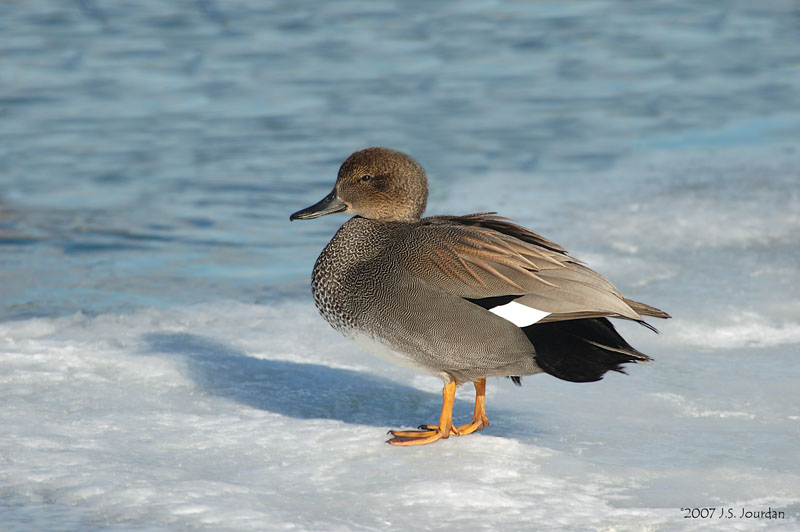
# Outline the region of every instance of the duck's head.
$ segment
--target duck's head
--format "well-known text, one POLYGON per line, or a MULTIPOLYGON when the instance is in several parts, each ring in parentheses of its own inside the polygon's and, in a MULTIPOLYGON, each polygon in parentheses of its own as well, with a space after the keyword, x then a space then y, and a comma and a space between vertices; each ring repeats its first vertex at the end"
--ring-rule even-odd
POLYGON ((372 147, 356 152, 349 156, 340 167, 335 187, 329 194, 318 203, 294 213, 290 216, 290 220, 301 219, 310 219, 337 212, 349 213, 377 221, 412 221, 419 220, 425 208, 427 200, 427 179, 423 168, 409 156, 401 152, 385 148, 372 147))

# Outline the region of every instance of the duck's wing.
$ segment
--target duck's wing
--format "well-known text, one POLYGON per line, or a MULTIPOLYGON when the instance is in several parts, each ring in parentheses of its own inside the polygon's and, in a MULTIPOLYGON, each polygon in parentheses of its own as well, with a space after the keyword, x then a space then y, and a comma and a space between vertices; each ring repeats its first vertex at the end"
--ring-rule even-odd
POLYGON ((545 316, 537 321, 547 322, 596 317, 621 317, 641 321, 643 316, 666 318, 670 316, 653 307, 627 299, 605 278, 568 255, 562 247, 530 230, 492 213, 480 213, 464 216, 438 216, 426 218, 414 226, 404 243, 409 247, 405 266, 417 276, 436 288, 490 308, 510 303, 538 310, 545 316))

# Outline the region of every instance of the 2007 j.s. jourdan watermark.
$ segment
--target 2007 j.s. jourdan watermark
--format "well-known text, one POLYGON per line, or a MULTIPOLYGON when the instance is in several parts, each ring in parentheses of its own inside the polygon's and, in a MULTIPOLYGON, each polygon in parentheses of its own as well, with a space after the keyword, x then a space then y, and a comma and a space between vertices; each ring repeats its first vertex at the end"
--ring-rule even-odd
POLYGON ((741 507, 683 507, 679 510, 683 513, 683 518, 688 519, 754 519, 758 520, 765 519, 787 519, 784 511, 771 508, 763 509, 752 509, 741 507))

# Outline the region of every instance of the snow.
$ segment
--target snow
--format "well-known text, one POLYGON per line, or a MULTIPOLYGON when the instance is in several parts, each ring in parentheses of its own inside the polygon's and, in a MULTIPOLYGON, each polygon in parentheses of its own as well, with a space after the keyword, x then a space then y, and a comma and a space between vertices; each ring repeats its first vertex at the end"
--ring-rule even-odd
MULTIPOLYGON (((612 375, 595 385, 574 385, 544 376, 528 377, 520 389, 503 379, 490 379, 487 396, 491 426, 479 434, 417 448, 396 448, 385 444, 386 430, 435 421, 440 403, 440 380, 403 370, 365 354, 328 327, 308 302, 287 302, 271 306, 221 302, 162 311, 147 309, 132 314, 43 318, 0 324, 2 410, 0 416, 5 530, 59 529, 64 530, 153 530, 185 528, 207 530, 371 530, 406 527, 434 530, 563 530, 691 530, 701 524, 682 519, 680 507, 690 505, 798 509, 798 500, 796 376, 769 369, 791 362, 789 352, 750 362, 751 379, 742 382, 730 362, 731 354, 715 350, 689 365, 691 343, 667 332, 644 343, 657 362, 631 367, 630 376, 612 375)), ((725 522, 726 530, 793 529, 797 521, 765 522, 725 522)), ((456 417, 470 416, 472 390, 459 388, 456 417)), ((752 353, 737 353, 734 358, 750 360, 752 353)))

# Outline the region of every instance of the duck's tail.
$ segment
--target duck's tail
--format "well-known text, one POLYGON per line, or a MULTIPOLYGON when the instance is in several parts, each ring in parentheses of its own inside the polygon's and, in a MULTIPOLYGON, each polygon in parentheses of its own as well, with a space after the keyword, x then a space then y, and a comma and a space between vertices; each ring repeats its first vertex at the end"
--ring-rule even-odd
POLYGON ((607 318, 587 318, 534 324, 522 329, 535 349, 534 360, 539 367, 546 372, 561 379, 574 382, 590 382, 602 379, 607 371, 625 372, 621 364, 652 360, 648 356, 635 349, 624 340, 607 318))
POLYGON ((665 319, 672 318, 669 314, 659 309, 641 302, 625 298, 624 301, 635 311, 642 316, 655 317, 665 319))

